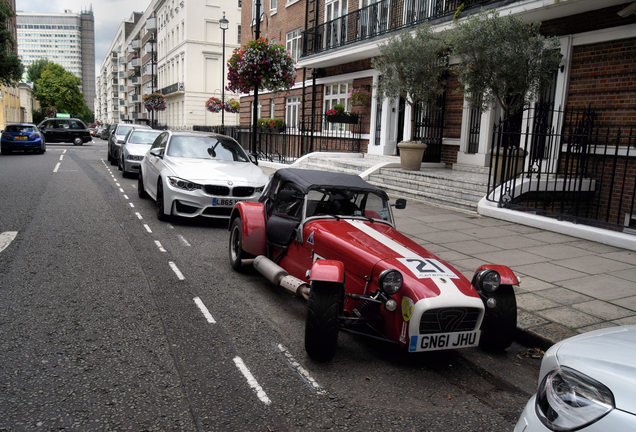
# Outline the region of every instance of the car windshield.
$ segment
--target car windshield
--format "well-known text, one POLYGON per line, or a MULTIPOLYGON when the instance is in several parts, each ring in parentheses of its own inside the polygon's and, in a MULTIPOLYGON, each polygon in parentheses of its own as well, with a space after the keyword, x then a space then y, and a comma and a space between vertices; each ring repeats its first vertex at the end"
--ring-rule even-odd
POLYGON ((169 156, 176 157, 202 159, 209 159, 229 161, 248 162, 248 158, 242 148, 236 142, 226 139, 218 139, 214 137, 206 136, 173 136, 168 146, 167 155, 169 156))
POLYGON ((121 126, 117 129, 116 134, 119 135, 125 135, 134 127, 132 126, 121 126))
POLYGON ((7 125, 5 131, 8 132, 27 133, 31 132, 35 132, 35 128, 33 126, 19 125, 7 125))
POLYGON ((150 131, 136 131, 132 132, 127 142, 130 144, 144 144, 151 145, 159 134, 162 132, 160 131, 154 131, 148 130, 150 131))
POLYGON ((391 219, 388 202, 379 195, 371 191, 353 191, 346 189, 319 189, 315 190, 310 190, 307 195, 306 217, 325 215, 344 216, 359 216, 365 218, 371 218, 391 222, 391 219))

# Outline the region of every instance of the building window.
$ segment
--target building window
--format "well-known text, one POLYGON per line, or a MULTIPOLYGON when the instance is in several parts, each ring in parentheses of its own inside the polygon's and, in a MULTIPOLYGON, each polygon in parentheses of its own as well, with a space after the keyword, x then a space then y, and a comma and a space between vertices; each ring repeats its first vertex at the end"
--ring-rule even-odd
POLYGON ((270 0, 270 11, 275 12, 277 9, 277 0, 270 0))
POLYGON ((238 25, 237 28, 237 43, 240 44, 241 44, 241 25, 238 25))
POLYGON ((285 119, 285 123, 287 128, 297 129, 298 127, 299 110, 300 106, 300 101, 299 97, 287 97, 286 100, 285 119))
POLYGON ((271 100, 270 98, 270 118, 275 118, 275 101, 273 97, 271 100))
MULTIPOLYGON (((352 82, 336 82, 338 83, 326 84, 324 87, 324 112, 332 109, 335 105, 339 104, 344 106, 345 111, 349 111, 350 109, 348 102, 347 95, 352 86, 352 82)), ((330 123, 324 122, 326 130, 340 131, 344 130, 348 125, 340 123, 330 123)))
POLYGON ((294 62, 297 62, 299 55, 301 44, 301 40, 302 34, 300 28, 290 32, 286 34, 286 48, 294 62))

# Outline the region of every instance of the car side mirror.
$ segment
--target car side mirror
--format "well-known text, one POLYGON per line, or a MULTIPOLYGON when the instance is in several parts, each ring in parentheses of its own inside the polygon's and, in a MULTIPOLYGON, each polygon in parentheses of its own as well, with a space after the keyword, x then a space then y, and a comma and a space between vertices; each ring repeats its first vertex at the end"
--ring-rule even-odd
POLYGON ((395 203, 392 205, 397 209, 404 209, 406 206, 406 200, 402 198, 398 198, 400 199, 396 199, 395 203))
POLYGON ((258 166, 258 161, 257 157, 255 153, 250 153, 248 156, 249 160, 254 164, 258 166))
POLYGON ((148 152, 152 155, 161 158, 163 157, 163 153, 162 149, 158 148, 153 148, 155 149, 152 149, 148 152))

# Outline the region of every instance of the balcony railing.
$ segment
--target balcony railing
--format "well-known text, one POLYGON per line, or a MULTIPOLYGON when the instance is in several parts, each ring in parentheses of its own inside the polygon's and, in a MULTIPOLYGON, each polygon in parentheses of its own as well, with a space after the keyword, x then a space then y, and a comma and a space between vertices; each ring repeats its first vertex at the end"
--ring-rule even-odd
POLYGON ((184 83, 176 83, 169 86, 165 87, 160 90, 161 94, 166 95, 167 95, 178 92, 183 92, 185 91, 184 87, 184 83))
POLYGON ((423 22, 446 17, 451 18, 462 4, 463 11, 497 1, 498 0, 381 0, 373 4, 319 25, 304 32, 305 46, 303 56, 308 56, 379 36, 414 26, 423 22))

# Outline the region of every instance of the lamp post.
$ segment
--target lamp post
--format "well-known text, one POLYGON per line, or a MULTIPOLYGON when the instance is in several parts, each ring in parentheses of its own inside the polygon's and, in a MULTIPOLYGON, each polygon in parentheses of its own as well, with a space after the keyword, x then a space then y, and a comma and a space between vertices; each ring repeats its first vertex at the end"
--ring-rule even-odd
MULTIPOLYGON (((155 60, 154 49, 155 37, 154 32, 153 32, 150 37, 149 42, 151 46, 151 57, 150 61, 151 65, 151 94, 154 93, 155 89, 155 84, 154 86, 155 81, 154 76, 154 64, 155 60)), ((151 127, 154 128, 155 119, 154 118, 154 108, 151 112, 151 127)))
POLYGON ((225 133, 224 126, 225 99, 224 83, 225 75, 225 33, 229 26, 229 21, 225 17, 225 10, 223 16, 219 21, 219 25, 222 31, 222 84, 221 88, 222 92, 222 123, 223 133, 225 133))

